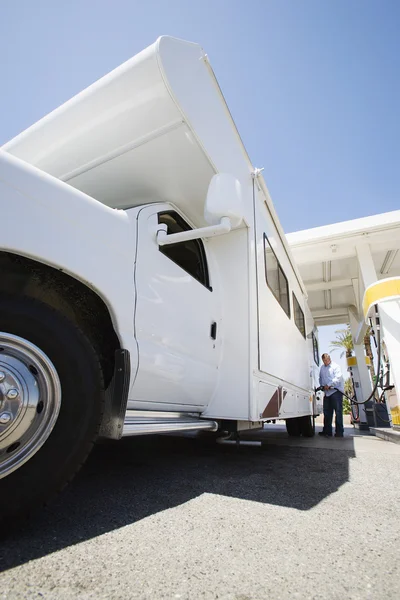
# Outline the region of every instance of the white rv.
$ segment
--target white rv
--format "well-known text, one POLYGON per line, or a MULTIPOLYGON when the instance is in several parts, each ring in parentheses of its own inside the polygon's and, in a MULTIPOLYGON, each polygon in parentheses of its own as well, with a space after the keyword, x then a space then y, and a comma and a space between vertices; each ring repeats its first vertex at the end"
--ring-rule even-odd
POLYGON ((264 422, 285 418, 289 435, 314 435, 314 417, 320 410, 313 390, 318 349, 303 285, 260 172, 251 164, 205 53, 199 45, 164 37, 7 143, 0 153, 0 193, 1 211, 0 254, 0 472, 1 481, 0 512, 3 518, 28 510, 62 487, 81 465, 98 436, 113 438, 139 434, 202 429, 236 432, 262 426, 264 422))

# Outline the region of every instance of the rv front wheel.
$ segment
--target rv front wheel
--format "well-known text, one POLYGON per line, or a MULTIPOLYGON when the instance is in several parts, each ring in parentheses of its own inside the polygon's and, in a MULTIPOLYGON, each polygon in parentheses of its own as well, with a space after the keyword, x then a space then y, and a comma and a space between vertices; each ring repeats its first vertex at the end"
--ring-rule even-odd
POLYGON ((12 524, 15 517, 27 514, 44 503, 67 483, 83 463, 94 443, 102 415, 104 394, 102 374, 96 354, 82 331, 73 323, 49 306, 29 297, 1 295, 0 302, 0 520, 4 526, 12 524))

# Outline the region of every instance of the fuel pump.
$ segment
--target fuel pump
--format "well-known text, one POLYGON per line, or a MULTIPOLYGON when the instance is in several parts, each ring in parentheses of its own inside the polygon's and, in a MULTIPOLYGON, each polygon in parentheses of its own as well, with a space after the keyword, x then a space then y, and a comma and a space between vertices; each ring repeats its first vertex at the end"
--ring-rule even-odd
MULTIPOLYGON (((366 409, 366 405, 360 403, 362 399, 362 390, 360 378, 359 369, 355 355, 347 358, 348 371, 352 382, 352 386, 354 394, 353 398, 350 400, 351 404, 351 412, 352 424, 358 426, 360 430, 369 430, 366 409)), ((369 361, 369 357, 365 357, 367 365, 369 361)))
POLYGON ((363 300, 363 310, 366 323, 370 318, 376 333, 375 339, 378 358, 378 365, 376 383, 375 387, 380 389, 377 401, 374 405, 374 419, 377 427, 392 426, 400 429, 400 398, 399 394, 400 388, 400 276, 383 279, 375 282, 366 288, 363 300), (382 340, 379 332, 382 326, 382 340))

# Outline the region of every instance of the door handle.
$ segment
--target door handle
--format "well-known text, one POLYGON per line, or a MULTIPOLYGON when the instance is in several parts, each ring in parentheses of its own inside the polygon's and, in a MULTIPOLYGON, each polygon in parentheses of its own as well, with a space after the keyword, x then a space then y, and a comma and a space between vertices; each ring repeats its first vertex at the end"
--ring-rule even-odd
POLYGON ((211 325, 210 335, 213 340, 215 340, 217 335, 217 323, 215 322, 214 321, 211 325))

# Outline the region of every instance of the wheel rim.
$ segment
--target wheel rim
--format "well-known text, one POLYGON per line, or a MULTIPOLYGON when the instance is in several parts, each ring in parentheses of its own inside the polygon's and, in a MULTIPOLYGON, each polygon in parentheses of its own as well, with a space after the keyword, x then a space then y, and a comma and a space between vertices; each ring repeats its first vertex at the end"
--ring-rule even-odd
POLYGON ((31 458, 41 447, 49 436, 55 425, 61 407, 61 386, 57 372, 52 362, 38 347, 25 339, 11 334, 0 332, 0 478, 4 477, 19 468, 31 458))

